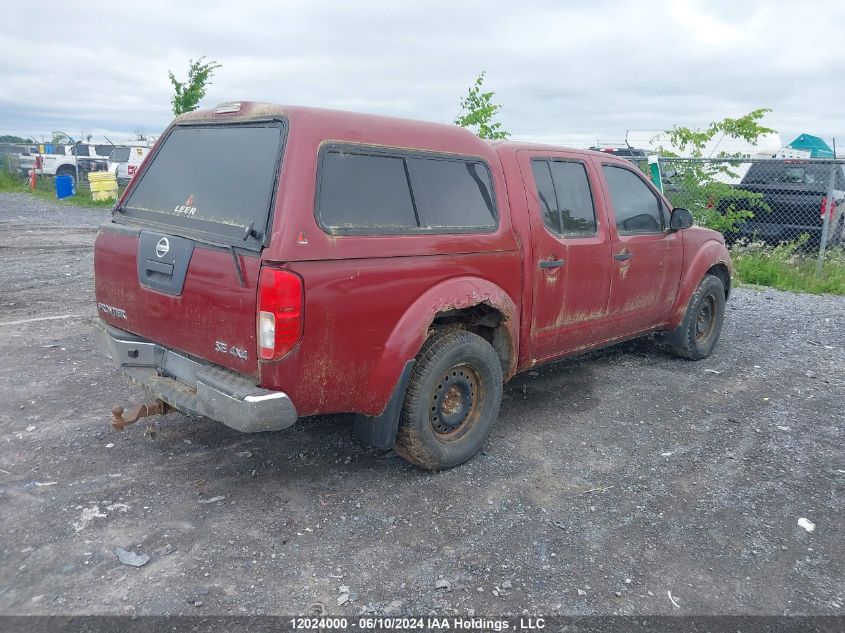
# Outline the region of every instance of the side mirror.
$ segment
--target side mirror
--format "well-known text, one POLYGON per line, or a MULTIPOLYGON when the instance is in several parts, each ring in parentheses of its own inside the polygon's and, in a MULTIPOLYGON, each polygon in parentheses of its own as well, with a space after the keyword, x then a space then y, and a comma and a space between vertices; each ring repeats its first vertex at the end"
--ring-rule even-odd
POLYGON ((693 217, 690 211, 684 208, 676 207, 671 211, 670 220, 670 229, 674 231, 692 227, 694 223, 693 217))

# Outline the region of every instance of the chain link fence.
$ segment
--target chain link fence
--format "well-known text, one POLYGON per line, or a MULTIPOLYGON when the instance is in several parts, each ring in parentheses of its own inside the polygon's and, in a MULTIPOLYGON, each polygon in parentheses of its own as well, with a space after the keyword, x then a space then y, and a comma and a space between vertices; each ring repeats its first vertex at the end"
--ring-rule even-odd
MULTIPOLYGON (((52 156, 61 156, 67 159, 66 165, 73 167, 72 173, 76 189, 84 191, 91 190, 87 175, 92 171, 101 171, 107 168, 108 160, 102 156, 91 158, 83 155, 78 157, 75 161, 64 151, 71 146, 59 145, 52 145, 46 146, 55 152, 51 154, 38 154, 39 144, 0 143, 0 168, 12 175, 21 179, 27 179, 32 169, 36 167, 36 159, 46 161, 52 156), (77 182, 77 172, 79 177, 77 182)), ((42 170, 37 169, 39 187, 52 188, 52 173, 43 176, 42 170)), ((98 151, 104 151, 114 147, 109 145, 97 145, 98 151)), ((65 166, 64 174, 71 174, 65 166)))
POLYGON ((23 144, 0 143, 0 162, 2 162, 2 168, 11 174, 16 175, 20 173, 20 154, 27 151, 31 146, 23 144))
MULTIPOLYGON (((807 255, 818 255, 818 272, 828 249, 845 249, 845 159, 786 158, 782 159, 718 158, 673 158, 659 157, 658 162, 663 190, 674 206, 687 208, 693 213, 697 224, 720 231, 725 237, 728 244, 749 243, 771 246, 787 243, 796 244, 796 249, 807 255)), ((631 159, 647 176, 651 177, 647 159, 631 159)))
POLYGON ((661 158, 659 162, 664 191, 674 205, 688 208, 701 224, 721 231, 730 242, 740 239, 760 241, 773 245, 801 240, 810 248, 842 244, 845 222, 845 161, 814 159, 689 159, 661 158))

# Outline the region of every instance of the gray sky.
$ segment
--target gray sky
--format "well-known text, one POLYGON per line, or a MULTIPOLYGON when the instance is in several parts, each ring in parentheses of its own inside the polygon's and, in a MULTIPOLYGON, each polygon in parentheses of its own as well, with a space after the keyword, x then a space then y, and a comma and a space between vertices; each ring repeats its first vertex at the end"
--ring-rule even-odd
POLYGON ((597 141, 622 141, 627 129, 664 129, 675 124, 698 126, 765 106, 774 110, 764 121, 779 130, 785 144, 803 131, 845 144, 845 84, 838 79, 845 64, 845 46, 838 34, 845 19, 845 2, 790 1, 742 2, 718 0, 696 1, 484 2, 312 2, 246 1, 177 3, 155 0, 121 1, 54 3, 5 3, 0 41, 0 132, 39 137, 54 130, 115 135, 124 140, 136 129, 159 133, 171 119, 168 68, 184 79, 188 59, 205 55, 221 64, 202 106, 236 98, 346 109, 445 122, 454 120, 460 98, 480 71, 487 70, 487 86, 505 108, 499 118, 513 135, 583 145, 597 141))

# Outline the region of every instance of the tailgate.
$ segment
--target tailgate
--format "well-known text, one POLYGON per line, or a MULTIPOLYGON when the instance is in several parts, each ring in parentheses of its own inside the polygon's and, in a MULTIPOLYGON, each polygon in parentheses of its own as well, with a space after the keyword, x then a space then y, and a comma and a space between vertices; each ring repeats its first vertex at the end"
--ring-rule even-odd
POLYGON ((177 124, 167 132, 115 208, 113 221, 102 226, 95 246, 95 285, 99 316, 108 323, 168 347, 249 375, 257 375, 257 288, 262 252, 266 245, 283 147, 284 123, 279 121, 257 121, 237 124, 177 124))
POLYGON ((215 248, 173 235, 108 223, 101 228, 96 241, 94 266, 96 299, 100 318, 113 326, 152 340, 174 350, 178 350, 223 366, 243 374, 257 375, 256 318, 256 292, 260 261, 259 256, 237 253, 245 286, 241 286, 231 252, 222 248, 215 248), (163 238, 168 241, 168 253, 159 258, 155 250, 161 253, 163 238))

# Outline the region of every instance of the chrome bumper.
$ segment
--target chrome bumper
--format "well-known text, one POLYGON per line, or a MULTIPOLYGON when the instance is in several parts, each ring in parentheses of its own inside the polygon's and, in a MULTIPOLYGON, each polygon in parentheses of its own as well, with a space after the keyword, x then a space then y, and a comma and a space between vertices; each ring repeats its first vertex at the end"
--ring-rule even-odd
POLYGON ((108 325, 97 319, 95 323, 95 333, 99 349, 114 361, 131 381, 142 386, 149 397, 161 399, 186 414, 207 416, 241 432, 258 432, 285 429, 297 421, 297 412, 290 398, 284 392, 267 390, 256 386, 251 379, 216 365, 202 362, 168 349, 151 341, 108 325))

